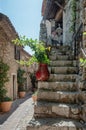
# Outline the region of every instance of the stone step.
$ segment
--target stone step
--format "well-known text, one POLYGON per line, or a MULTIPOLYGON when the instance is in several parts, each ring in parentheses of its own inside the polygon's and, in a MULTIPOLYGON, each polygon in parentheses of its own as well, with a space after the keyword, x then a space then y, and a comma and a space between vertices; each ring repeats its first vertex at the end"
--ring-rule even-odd
POLYGON ((35 105, 34 110, 34 114, 35 118, 44 117, 62 117, 72 119, 80 120, 81 110, 81 109, 80 105, 75 104, 71 105, 73 104, 67 104, 55 103, 45 102, 41 101, 43 102, 39 101, 41 102, 37 102, 37 105, 35 105))
POLYGON ((74 120, 61 118, 57 118, 53 119, 54 118, 46 118, 40 119, 42 118, 38 119, 34 119, 34 117, 29 123, 27 127, 27 130, 86 130, 86 126, 85 126, 79 122, 74 120))
POLYGON ((70 60, 59 60, 61 61, 58 60, 56 61, 50 61, 50 66, 54 66, 52 67, 59 66, 75 66, 76 68, 77 64, 77 61, 75 60, 76 61, 72 60, 74 61, 70 60))
POLYGON ((67 91, 69 92, 62 91, 52 92, 54 91, 50 91, 40 90, 39 88, 37 96, 37 100, 41 101, 39 100, 46 101, 56 102, 63 103, 71 103, 69 104, 74 103, 74 105, 77 101, 78 97, 80 93, 80 92, 75 91, 77 92, 71 92, 67 91))
POLYGON ((54 91, 77 91, 77 84, 74 82, 48 82, 44 81, 46 82, 38 82, 38 88, 41 89, 49 90, 54 91))
POLYGON ((48 81, 52 82, 51 81, 55 82, 53 81, 62 81, 67 82, 68 81, 75 82, 77 77, 77 75, 75 74, 50 74, 50 76, 48 80, 48 81))
POLYGON ((70 53, 71 55, 72 53, 70 53, 72 51, 70 46, 56 46, 56 47, 54 47, 52 45, 51 52, 50 53, 52 54, 52 53, 58 53, 58 52, 61 52, 62 54, 65 54, 68 53, 69 54, 70 53), (68 52, 69 52, 69 53, 68 52))
POLYGON ((59 60, 74 60, 72 56, 71 57, 71 53, 70 55, 59 55, 61 56, 57 55, 56 59, 59 60))
POLYGON ((73 58, 68 55, 60 55, 55 53, 55 54, 49 56, 50 60, 53 60, 51 61, 56 60, 72 60, 73 58))
POLYGON ((53 74, 75 74, 73 73, 77 74, 78 72, 78 68, 76 67, 51 67, 51 71, 50 69, 52 75, 53 74))

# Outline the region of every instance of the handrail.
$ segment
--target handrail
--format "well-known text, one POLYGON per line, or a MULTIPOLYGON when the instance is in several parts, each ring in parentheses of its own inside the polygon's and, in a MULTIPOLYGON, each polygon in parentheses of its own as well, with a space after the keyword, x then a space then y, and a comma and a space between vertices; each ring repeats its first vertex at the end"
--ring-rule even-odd
POLYGON ((77 56, 78 56, 80 49, 83 45, 82 44, 82 38, 81 37, 82 35, 81 30, 83 26, 83 23, 81 23, 75 34, 76 35, 73 35, 72 43, 73 47, 74 56, 75 60, 77 56), (76 43, 79 42, 78 44, 76 43), (79 39, 80 37, 81 39, 79 39))
POLYGON ((83 26, 83 23, 81 23, 77 31, 74 36, 74 39, 76 39, 80 31, 83 26))

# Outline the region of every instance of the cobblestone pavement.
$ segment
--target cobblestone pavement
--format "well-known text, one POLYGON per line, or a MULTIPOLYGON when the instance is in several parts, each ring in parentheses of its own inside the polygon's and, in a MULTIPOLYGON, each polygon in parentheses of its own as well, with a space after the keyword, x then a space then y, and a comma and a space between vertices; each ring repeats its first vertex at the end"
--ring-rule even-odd
POLYGON ((0 130, 26 130, 26 127, 28 123, 31 119, 33 116, 34 108, 33 110, 34 107, 33 102, 31 97, 28 98, 28 99, 18 106, 18 107, 9 117, 8 119, 7 117, 7 119, 4 123, 0 125, 0 130))

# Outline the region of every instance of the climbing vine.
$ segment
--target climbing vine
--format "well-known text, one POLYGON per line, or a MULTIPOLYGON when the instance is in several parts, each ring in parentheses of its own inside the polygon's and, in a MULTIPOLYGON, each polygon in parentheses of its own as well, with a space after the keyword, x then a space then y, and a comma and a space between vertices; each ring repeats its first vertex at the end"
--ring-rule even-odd
POLYGON ((71 3, 71 11, 72 9, 71 14, 72 17, 71 22, 72 24, 69 30, 72 32, 76 31, 75 30, 75 26, 76 16, 76 0, 72 0, 71 3))

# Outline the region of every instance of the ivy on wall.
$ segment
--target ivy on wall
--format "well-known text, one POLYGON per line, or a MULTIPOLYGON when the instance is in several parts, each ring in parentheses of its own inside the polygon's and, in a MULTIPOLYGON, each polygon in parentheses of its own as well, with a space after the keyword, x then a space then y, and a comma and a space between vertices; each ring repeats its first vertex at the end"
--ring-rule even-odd
POLYGON ((74 32, 75 31, 75 27, 76 17, 76 0, 72 0, 70 4, 71 6, 71 11, 72 9, 71 14, 72 18, 71 19, 71 26, 69 30, 71 31, 69 32, 74 32))

